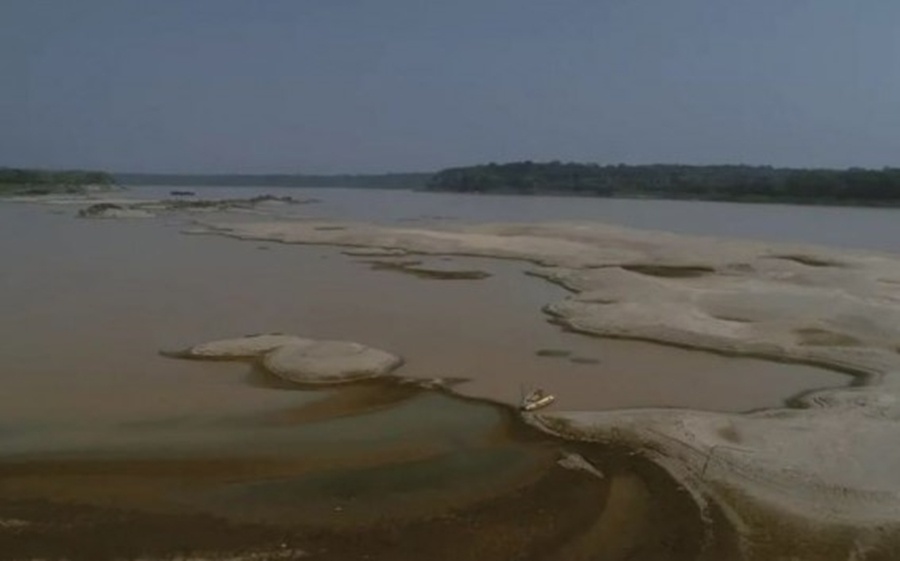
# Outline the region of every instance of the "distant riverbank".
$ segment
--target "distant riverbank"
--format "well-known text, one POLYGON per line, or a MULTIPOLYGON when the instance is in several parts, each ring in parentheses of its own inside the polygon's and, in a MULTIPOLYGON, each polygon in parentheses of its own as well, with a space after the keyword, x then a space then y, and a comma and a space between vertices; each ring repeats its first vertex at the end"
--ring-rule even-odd
POLYGON ((900 169, 890 168, 875 170, 853 168, 844 170, 775 168, 767 166, 607 165, 551 162, 547 163, 518 162, 505 164, 491 164, 447 169, 437 173, 429 181, 427 188, 431 190, 470 193, 595 196, 613 198, 696 200, 732 202, 862 206, 900 206, 900 169))
POLYGON ((806 169, 735 165, 694 166, 687 165, 606 165, 556 162, 540 163, 528 161, 449 168, 434 172, 363 174, 233 174, 112 173, 89 170, 58 171, 0 168, 0 194, 36 194, 81 193, 87 190, 108 189, 116 185, 132 186, 313 188, 320 187, 404 190, 476 194, 566 196, 606 198, 789 204, 798 205, 882 207, 900 207, 900 168, 868 169, 806 169))
POLYGON ((435 172, 313 175, 301 174, 116 174, 116 180, 125 185, 211 186, 228 187, 250 186, 263 187, 342 187, 517 195, 580 196, 629 199, 693 200, 727 202, 846 206, 900 206, 900 169, 807 169, 736 165, 607 165, 553 162, 541 163, 527 161, 448 168, 435 172))
POLYGON ((114 188, 115 182, 113 176, 106 172, 94 170, 45 170, 10 168, 0 167, 0 195, 38 195, 61 194, 80 194, 92 191, 102 191, 114 188))

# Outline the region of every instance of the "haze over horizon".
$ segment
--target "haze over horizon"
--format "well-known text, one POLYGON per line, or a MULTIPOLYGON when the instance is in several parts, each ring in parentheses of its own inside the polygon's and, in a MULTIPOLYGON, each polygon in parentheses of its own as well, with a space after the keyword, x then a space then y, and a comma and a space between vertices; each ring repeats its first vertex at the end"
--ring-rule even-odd
POLYGON ((764 0, 731 4, 714 0, 558 0, 462 0, 448 4, 405 0, 325 2, 202 0, 145 2, 138 0, 6 0, 0 4, 0 166, 95 168, 124 172, 263 173, 368 173, 434 170, 449 166, 528 159, 617 163, 754 164, 793 167, 900 166, 900 33, 900 3, 884 0, 851 3, 841 0, 764 0))

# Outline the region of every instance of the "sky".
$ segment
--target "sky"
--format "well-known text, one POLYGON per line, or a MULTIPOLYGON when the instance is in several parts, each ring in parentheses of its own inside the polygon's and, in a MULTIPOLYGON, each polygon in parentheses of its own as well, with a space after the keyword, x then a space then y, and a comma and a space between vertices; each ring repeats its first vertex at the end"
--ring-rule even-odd
POLYGON ((798 167, 900 167, 900 2, 889 0, 0 0, 0 166, 107 169, 112 171, 302 173, 427 171, 449 166, 531 159, 616 163, 759 164, 798 167))

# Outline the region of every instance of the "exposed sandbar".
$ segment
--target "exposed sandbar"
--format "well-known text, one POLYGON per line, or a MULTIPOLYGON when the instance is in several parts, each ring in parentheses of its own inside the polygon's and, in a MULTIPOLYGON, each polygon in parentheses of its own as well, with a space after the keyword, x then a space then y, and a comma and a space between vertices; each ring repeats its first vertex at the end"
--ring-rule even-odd
POLYGON ((258 359, 267 371, 286 381, 311 385, 336 384, 378 377, 391 373, 403 364, 402 358, 385 351, 353 342, 341 341, 323 341, 278 334, 262 334, 198 344, 183 352, 169 354, 186 358, 219 359, 258 359))
POLYGON ((207 226, 207 233, 255 240, 401 250, 412 254, 465 255, 525 260, 539 265, 531 272, 568 288, 572 295, 547 306, 546 312, 569 329, 600 336, 638 339, 723 353, 822 366, 854 374, 860 383, 853 387, 810 392, 795 401, 795 407, 741 415, 692 411, 654 410, 546 414, 530 417, 530 422, 549 432, 575 439, 625 442, 656 458, 698 494, 715 500, 739 527, 754 531, 776 522, 751 517, 749 502, 819 523, 860 525, 886 531, 871 538, 874 547, 896 533, 900 501, 900 344, 900 256, 801 245, 764 243, 682 236, 595 224, 496 224, 420 229, 342 223, 343 230, 322 229, 323 222, 269 222, 207 226))

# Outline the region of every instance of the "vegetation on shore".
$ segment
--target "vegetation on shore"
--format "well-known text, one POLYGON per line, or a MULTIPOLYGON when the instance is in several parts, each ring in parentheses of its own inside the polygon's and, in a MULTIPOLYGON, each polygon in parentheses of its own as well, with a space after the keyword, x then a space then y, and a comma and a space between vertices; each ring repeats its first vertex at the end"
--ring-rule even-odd
POLYGON ((716 166, 662 165, 606 165, 552 162, 540 163, 527 161, 507 164, 490 164, 446 169, 435 174, 428 183, 428 190, 486 193, 594 195, 592 196, 722 200, 731 201, 900 205, 900 168, 873 170, 854 168, 844 170, 776 168, 767 166, 724 165, 716 166))
POLYGON ((469 193, 546 194, 634 198, 683 199, 753 202, 900 206, 900 168, 868 169, 807 169, 736 165, 610 165, 552 162, 541 163, 525 161, 451 168, 432 173, 343 174, 331 175, 281 174, 118 174, 87 170, 56 171, 0 168, 0 194, 43 194, 84 192, 88 187, 108 188, 117 183, 125 185, 306 187, 343 187, 393 189, 418 189, 469 193))
POLYGON ((21 194, 34 195, 64 193, 82 193, 89 187, 93 188, 108 189, 113 187, 115 183, 113 176, 106 172, 93 170, 70 170, 56 171, 32 169, 8 168, 2 167, 0 171, 0 194, 21 194))

